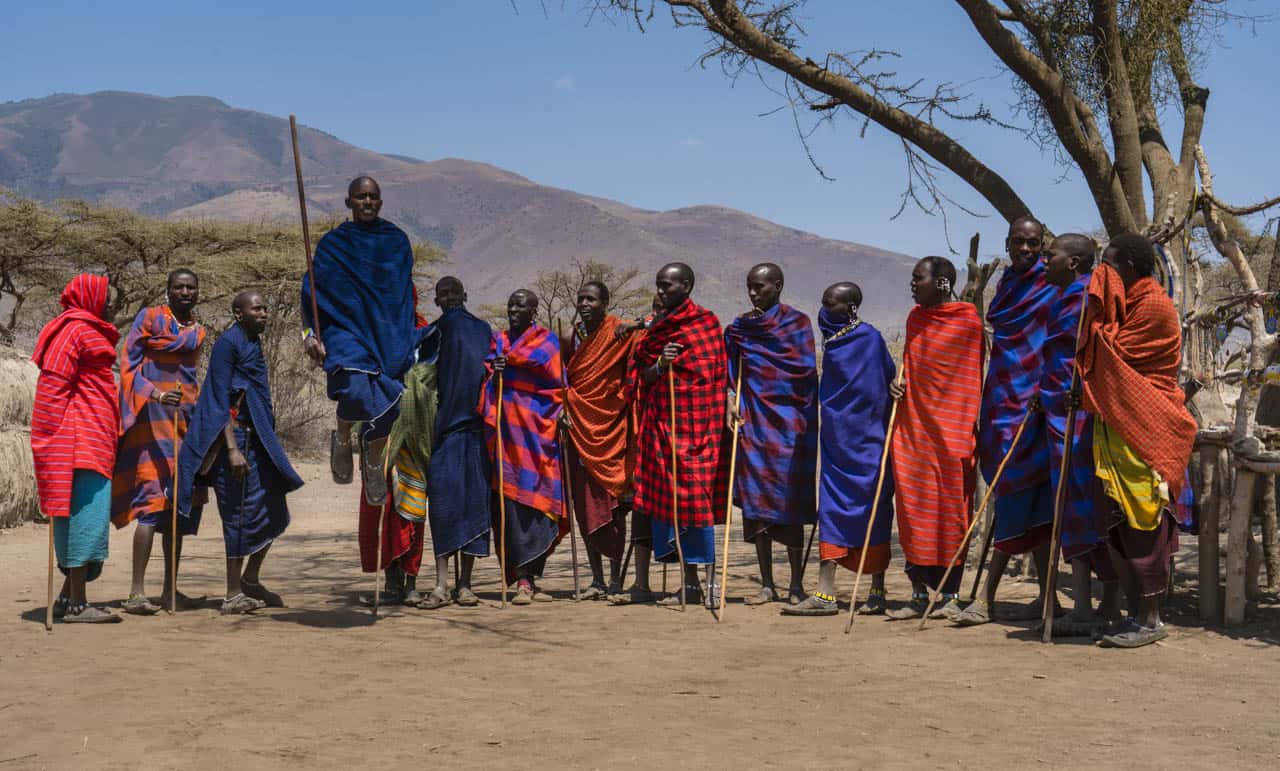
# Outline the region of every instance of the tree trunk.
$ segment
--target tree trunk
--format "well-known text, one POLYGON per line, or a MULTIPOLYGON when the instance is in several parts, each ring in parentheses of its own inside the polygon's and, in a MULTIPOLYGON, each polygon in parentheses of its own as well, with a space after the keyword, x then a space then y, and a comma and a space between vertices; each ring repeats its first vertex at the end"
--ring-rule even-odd
POLYGON ((1266 589, 1271 592, 1280 591, 1280 533, 1277 528, 1277 488, 1280 484, 1280 477, 1272 479, 1272 484, 1268 485, 1269 495, 1264 497, 1262 509, 1262 540, 1267 576, 1266 589))
POLYGON ((1219 543, 1219 516, 1220 502, 1225 494, 1218 472, 1219 456, 1224 450, 1218 446, 1205 444, 1199 448, 1200 466, 1200 479, 1199 498, 1201 502, 1201 518, 1198 542, 1199 584, 1199 612, 1201 620, 1207 622, 1217 621, 1221 613, 1219 543), (1215 495, 1215 483, 1219 489, 1215 495))
POLYGON ((1257 475, 1249 469, 1242 466, 1236 469, 1235 491, 1232 500, 1226 571, 1226 591, 1224 611, 1224 625, 1237 626, 1244 622, 1247 597, 1246 583, 1247 575, 1248 544, 1250 540, 1250 522, 1252 518, 1252 506, 1257 475))

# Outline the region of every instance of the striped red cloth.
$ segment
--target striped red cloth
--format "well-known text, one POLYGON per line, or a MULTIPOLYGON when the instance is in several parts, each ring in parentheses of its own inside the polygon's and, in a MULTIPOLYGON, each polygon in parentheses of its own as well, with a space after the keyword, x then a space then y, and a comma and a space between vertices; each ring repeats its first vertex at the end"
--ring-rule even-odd
POLYGON ((960 546, 971 515, 975 480, 976 431, 982 390, 983 326, 974 306, 966 302, 950 302, 929 308, 917 305, 908 316, 903 366, 907 391, 900 405, 892 445, 899 537, 907 562, 920 566, 945 566, 960 546))
POLYGON ((1176 501, 1184 485, 1185 474, 1198 426, 1184 405, 1184 394, 1177 381, 1182 345, 1181 328, 1177 311, 1159 283, 1149 277, 1140 279, 1126 289, 1118 273, 1105 263, 1094 270, 1089 287, 1085 323, 1079 340, 1077 362, 1083 385, 1083 407, 1115 429, 1139 457, 1157 471, 1168 485, 1171 498, 1176 501))
POLYGON ((727 362, 723 335, 716 315, 687 299, 680 307, 658 318, 637 345, 629 371, 629 385, 641 405, 636 439, 637 453, 634 481, 634 510, 663 522, 672 523, 670 388, 667 373, 651 384, 644 384, 640 372, 656 363, 666 343, 675 342, 685 346, 672 365, 675 382, 680 527, 707 527, 722 519, 727 491, 727 475, 719 472, 726 403, 727 362))
POLYGON ((69 517, 73 475, 76 469, 91 470, 111 479, 114 465, 120 412, 112 368, 119 331, 104 318, 108 299, 108 277, 83 273, 74 277, 63 290, 60 301, 64 311, 43 327, 31 358, 40 370, 36 391, 30 437, 41 509, 47 517, 69 517))

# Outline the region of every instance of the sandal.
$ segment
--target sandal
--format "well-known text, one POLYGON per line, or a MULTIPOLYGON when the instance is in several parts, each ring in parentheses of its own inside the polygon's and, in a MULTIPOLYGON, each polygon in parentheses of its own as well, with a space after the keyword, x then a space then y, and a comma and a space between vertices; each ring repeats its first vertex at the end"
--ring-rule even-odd
POLYGON ((655 602, 656 596, 650 589, 633 586, 625 592, 621 592, 608 597, 608 603, 614 606, 618 606, 634 604, 651 604, 655 602))
POLYGON ((265 607, 265 602, 252 598, 242 592, 230 598, 224 598, 220 608, 221 615, 238 615, 247 614, 265 607))
POLYGON ((63 619, 66 615, 70 606, 70 598, 64 595, 61 595, 55 599, 53 607, 53 619, 58 620, 63 619))
MULTIPOLYGON (((367 443, 362 446, 361 459, 361 470, 365 502, 374 507, 382 507, 385 503, 387 495, 387 480, 383 460, 370 458, 367 443)), ((383 453, 387 451, 385 445, 383 453)))
POLYGON ((137 594, 131 594, 128 599, 123 603, 122 608, 125 612, 133 615, 150 616, 160 612, 161 607, 152 603, 145 595, 137 594))
POLYGON ((458 605, 464 607, 473 607, 478 606, 480 602, 479 598, 470 587, 461 587, 456 591, 455 600, 458 605))
POLYGON ((921 618, 928 606, 928 594, 919 594, 913 593, 910 601, 905 605, 899 608, 886 611, 886 617, 891 620, 908 620, 921 618))
POLYGON ((804 591, 802 587, 791 587, 789 590, 787 600, 787 604, 793 606, 800 604, 805 601, 809 595, 804 591))
POLYGON ((744 598, 744 604, 750 606, 761 605, 780 601, 780 597, 775 589, 770 586, 762 586, 757 594, 748 596, 744 598))
POLYGON ((867 600, 854 611, 860 615, 885 615, 887 608, 887 594, 882 590, 871 589, 869 593, 867 600))
POLYGON ((260 583, 241 578, 241 588, 244 595, 250 598, 263 602, 266 607, 286 607, 281 596, 268 590, 260 583))
MULTIPOLYGON (((686 605, 699 605, 703 604, 704 599, 702 590, 700 585, 688 584, 685 588, 685 595, 684 600, 686 605)), ((666 597, 658 600, 657 605, 665 607, 677 607, 681 606, 681 598, 678 591, 666 597)))
POLYGON ((589 587, 578 593, 575 599, 581 601, 587 601, 603 599, 608 596, 608 592, 602 584, 592 583, 589 587))
POLYGON ((80 623, 97 624, 118 623, 123 621, 123 617, 110 612, 104 609, 87 604, 76 606, 68 606, 66 613, 62 619, 62 623, 80 623))
POLYGON ((963 612, 958 599, 958 595, 942 595, 942 599, 947 599, 946 603, 940 607, 936 607, 929 616, 930 619, 954 620, 963 612))
POLYGON ((331 475, 334 483, 342 485, 352 484, 353 479, 354 465, 350 440, 345 443, 338 441, 337 431, 333 430, 330 435, 329 454, 331 475))
POLYGON ((511 599, 511 604, 521 606, 533 603, 533 590, 531 586, 525 583, 521 583, 517 585, 515 596, 511 599))
POLYGON ((798 603, 781 608, 781 615, 800 616, 827 616, 836 615, 839 611, 838 604, 834 597, 815 593, 798 603))
POLYGON ((418 602, 416 607, 425 610, 433 610, 450 605, 453 601, 450 597, 447 589, 443 587, 438 586, 418 602))
POLYGON ((977 600, 969 605, 953 617, 952 621, 956 626, 969 627, 986 624, 992 622, 990 608, 987 602, 983 600, 977 600))
POLYGON ((1154 627, 1147 627, 1138 625, 1131 629, 1116 634, 1104 635, 1098 643, 1099 647, 1109 647, 1129 649, 1139 648, 1159 641, 1168 637, 1168 632, 1163 622, 1154 627))

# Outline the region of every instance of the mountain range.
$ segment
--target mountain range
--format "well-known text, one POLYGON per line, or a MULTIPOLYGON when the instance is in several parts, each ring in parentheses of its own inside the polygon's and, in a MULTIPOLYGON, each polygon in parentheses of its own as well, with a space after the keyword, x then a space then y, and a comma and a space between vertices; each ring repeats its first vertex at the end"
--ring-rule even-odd
MULTIPOLYGON (((542 184, 485 163, 452 158, 429 161, 359 148, 317 129, 299 127, 309 210, 314 218, 342 214, 346 183, 355 175, 370 174, 380 182, 385 203, 383 214, 417 239, 431 240, 448 250, 450 263, 441 268, 465 281, 473 304, 505 301, 506 295, 544 270, 565 267, 574 257, 639 268, 644 281, 665 261, 687 261, 699 275, 695 298, 718 313, 723 322, 747 309, 745 273, 752 264, 773 260, 787 272, 784 300, 814 315, 823 289, 836 280, 855 280, 864 291, 863 317, 885 329, 899 329, 910 306, 907 283, 913 259, 882 248, 824 238, 725 207, 706 204, 658 212, 542 184)), ((202 218, 251 222, 296 220, 297 206, 287 119, 237 108, 207 96, 166 97, 109 91, 83 95, 65 94, 0 104, 0 185, 37 199, 80 198, 168 218, 202 218)))

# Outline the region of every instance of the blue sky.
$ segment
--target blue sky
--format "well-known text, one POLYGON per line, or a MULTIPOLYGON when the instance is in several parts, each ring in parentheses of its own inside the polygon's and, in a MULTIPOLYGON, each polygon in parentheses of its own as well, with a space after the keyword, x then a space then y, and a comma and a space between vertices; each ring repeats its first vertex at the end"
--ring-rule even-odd
MULTIPOLYGON (((694 64, 704 36, 695 30, 674 30, 660 17, 644 35, 626 25, 586 19, 582 0, 546 0, 547 16, 536 0, 501 0, 438 0, 365 4, 314 2, 109 3, 46 0, 9 7, 0 59, 0 101, 107 89, 214 96, 230 104, 282 116, 294 111, 302 122, 364 147, 425 158, 460 157, 494 164, 544 183, 658 210, 707 203, 734 207, 795 228, 920 255, 945 251, 942 221, 910 209, 893 221, 906 172, 898 140, 873 125, 861 139, 853 119, 819 130, 811 140, 816 155, 834 182, 823 181, 810 167, 780 98, 752 76, 731 83, 714 65, 704 70, 694 64)), ((812 0, 805 13, 813 20, 804 52, 817 59, 827 50, 896 49, 904 55, 887 66, 908 78, 956 80, 999 114, 1014 101, 1008 78, 953 3, 942 0, 812 0)), ((1273 145, 1280 109, 1273 96, 1280 59, 1274 22, 1254 29, 1228 27, 1201 80, 1213 91, 1205 137, 1220 195, 1241 203, 1280 193, 1280 154, 1273 145)), ((1015 133, 950 125, 978 156, 1002 174, 1057 232, 1097 228, 1097 218, 1078 175, 1067 175, 1036 147, 1015 133)), ((951 225, 958 247, 976 230, 983 232, 984 254, 998 251, 1004 228, 997 218, 975 219, 956 211, 951 225)), ((984 214, 991 210, 958 180, 948 179, 947 192, 984 214)), ((1236 0, 1237 8, 1257 14, 1277 11, 1269 0, 1236 0)))

